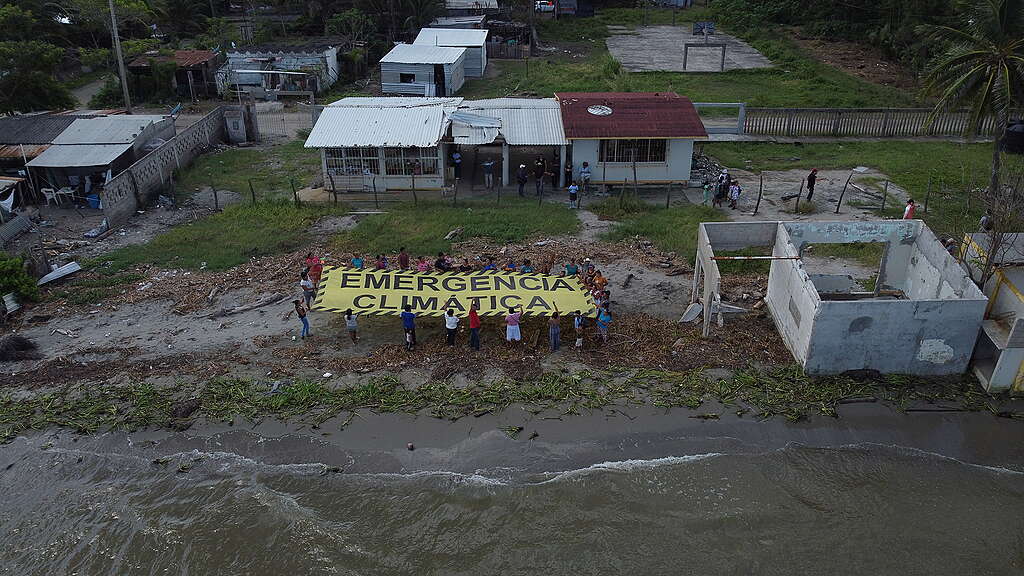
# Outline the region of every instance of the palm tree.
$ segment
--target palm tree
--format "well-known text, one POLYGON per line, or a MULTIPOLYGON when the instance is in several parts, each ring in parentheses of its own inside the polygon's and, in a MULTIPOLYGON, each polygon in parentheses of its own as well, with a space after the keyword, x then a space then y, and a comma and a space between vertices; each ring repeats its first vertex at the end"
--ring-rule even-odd
POLYGON ((924 95, 937 98, 931 117, 932 121, 941 112, 966 107, 970 112, 964 136, 971 137, 977 134, 980 122, 988 116, 995 116, 996 130, 988 192, 996 195, 1000 178, 1000 150, 1012 108, 1024 105, 1024 0, 978 0, 963 28, 944 26, 929 26, 926 30, 938 42, 950 47, 930 66, 925 78, 924 95))

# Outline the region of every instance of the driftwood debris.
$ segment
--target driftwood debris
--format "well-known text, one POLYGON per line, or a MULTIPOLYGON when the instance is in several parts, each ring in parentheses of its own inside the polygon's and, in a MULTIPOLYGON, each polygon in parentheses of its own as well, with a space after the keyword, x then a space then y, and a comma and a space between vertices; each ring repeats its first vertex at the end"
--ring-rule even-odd
POLYGON ((198 316, 198 317, 213 319, 221 317, 228 316, 244 312, 272 304, 278 304, 283 302, 288 299, 288 296, 279 294, 267 297, 251 304, 230 308, 224 308, 198 316))
POLYGON ((463 227, 458 227, 448 232, 445 236, 443 240, 450 241, 456 237, 460 235, 463 231, 463 227))

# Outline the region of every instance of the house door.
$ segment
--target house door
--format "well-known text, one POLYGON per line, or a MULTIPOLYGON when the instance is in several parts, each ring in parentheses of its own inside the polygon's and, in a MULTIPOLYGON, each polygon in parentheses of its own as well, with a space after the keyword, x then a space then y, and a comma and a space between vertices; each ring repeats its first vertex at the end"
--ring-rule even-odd
POLYGON ((435 94, 438 96, 446 96, 448 95, 446 90, 444 65, 440 64, 434 64, 434 72, 435 94))

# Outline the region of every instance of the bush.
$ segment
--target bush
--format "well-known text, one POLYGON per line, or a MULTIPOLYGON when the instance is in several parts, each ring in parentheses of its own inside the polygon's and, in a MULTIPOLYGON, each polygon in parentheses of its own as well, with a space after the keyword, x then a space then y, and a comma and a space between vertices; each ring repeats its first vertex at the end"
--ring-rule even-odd
POLYGON ((5 255, 0 252, 0 296, 13 292, 22 300, 35 301, 39 299, 39 288, 34 280, 26 272, 23 258, 5 255))
POLYGON ((120 107, 124 106, 124 100, 119 80, 116 76, 108 77, 102 88, 92 97, 88 103, 89 107, 99 109, 120 107))

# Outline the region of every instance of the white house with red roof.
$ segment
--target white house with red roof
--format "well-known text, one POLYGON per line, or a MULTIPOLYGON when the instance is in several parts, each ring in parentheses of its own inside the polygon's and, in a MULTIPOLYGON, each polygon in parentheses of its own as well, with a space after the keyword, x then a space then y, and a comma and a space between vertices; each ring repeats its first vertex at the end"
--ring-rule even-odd
POLYGON ((555 93, 560 107, 565 136, 571 147, 571 159, 577 174, 584 161, 590 165, 592 183, 618 183, 635 181, 645 184, 689 182, 694 141, 707 139, 707 132, 692 102, 687 98, 671 92, 653 93, 555 93))

